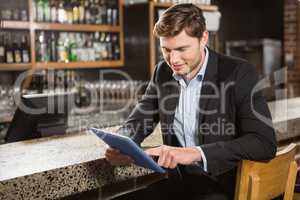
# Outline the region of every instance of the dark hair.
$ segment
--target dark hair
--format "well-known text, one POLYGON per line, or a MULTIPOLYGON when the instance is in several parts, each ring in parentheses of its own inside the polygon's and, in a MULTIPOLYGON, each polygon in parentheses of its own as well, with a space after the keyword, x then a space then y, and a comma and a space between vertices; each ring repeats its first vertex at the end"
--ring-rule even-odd
POLYGON ((206 29, 206 25, 202 10, 194 4, 187 3, 182 4, 178 4, 171 7, 165 10, 156 23, 154 27, 153 34, 157 37, 172 37, 178 34, 184 29, 189 36, 201 38, 203 33, 206 29))

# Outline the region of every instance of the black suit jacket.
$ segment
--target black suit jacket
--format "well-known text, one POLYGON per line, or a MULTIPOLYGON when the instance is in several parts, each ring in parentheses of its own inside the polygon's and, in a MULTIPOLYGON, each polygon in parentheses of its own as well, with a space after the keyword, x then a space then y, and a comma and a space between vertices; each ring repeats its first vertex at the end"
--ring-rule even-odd
MULTIPOLYGON (((265 160, 273 158, 276 153, 276 141, 269 110, 265 100, 260 91, 253 93, 258 82, 258 78, 255 67, 242 60, 222 55, 210 50, 209 53, 208 63, 202 86, 200 100, 199 104, 200 112, 198 118, 198 136, 199 142, 207 160, 208 173, 207 175, 226 185, 229 177, 234 178, 235 174, 234 170, 238 162, 243 159, 256 160, 265 160), (260 120, 262 115, 265 121, 260 120), (206 110, 205 114, 200 111, 206 110), (261 116, 254 114, 258 112, 261 116)), ((160 62, 157 66, 153 77, 147 88, 143 97, 136 106, 123 127, 119 130, 123 134, 130 135, 136 143, 140 144, 153 130, 159 121, 161 124, 162 135, 164 144, 178 147, 178 142, 174 134, 173 125, 175 110, 179 99, 180 87, 177 81, 172 76, 173 72, 165 62, 160 62)), ((235 180, 229 180, 233 183, 235 180)))

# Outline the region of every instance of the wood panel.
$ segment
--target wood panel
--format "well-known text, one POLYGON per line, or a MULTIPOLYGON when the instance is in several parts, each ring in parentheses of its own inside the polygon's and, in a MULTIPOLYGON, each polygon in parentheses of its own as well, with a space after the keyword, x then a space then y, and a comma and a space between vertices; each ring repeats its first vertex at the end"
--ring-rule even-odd
POLYGON ((48 69, 46 68, 59 69, 67 69, 86 68, 107 68, 116 67, 120 67, 124 65, 123 61, 119 61, 119 60, 117 61, 104 61, 86 62, 79 62, 61 63, 53 62, 43 63, 37 62, 34 67, 37 68, 48 69))
POLYGON ((3 71, 12 71, 25 70, 30 69, 32 65, 30 64, 32 63, 20 63, 16 64, 0 63, 0 70, 3 71))
POLYGON ((47 30, 52 31, 50 30, 65 31, 72 31, 91 32, 98 32, 96 31, 103 32, 119 32, 121 31, 121 27, 119 26, 101 25, 80 24, 68 24, 50 23, 33 23, 33 29, 38 30, 47 30))
MULTIPOLYGON (((217 11, 218 11, 218 7, 213 5, 198 5, 198 7, 202 9, 204 11, 210 12, 217 11)), ((164 8, 168 8, 176 4, 172 3, 161 3, 153 2, 154 6, 157 7, 164 8)))
POLYGON ((1 29, 25 29, 25 30, 30 28, 30 23, 25 21, 15 21, 5 20, 1 21, 0 19, 0 25, 1 29))

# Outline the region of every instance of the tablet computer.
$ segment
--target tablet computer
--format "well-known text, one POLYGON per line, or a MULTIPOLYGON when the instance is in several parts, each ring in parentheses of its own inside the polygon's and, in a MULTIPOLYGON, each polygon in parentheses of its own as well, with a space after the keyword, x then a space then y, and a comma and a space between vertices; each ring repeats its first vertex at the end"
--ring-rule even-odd
POLYGON ((89 129, 97 136, 107 144, 111 147, 117 149, 123 154, 130 156, 134 161, 134 164, 147 168, 148 168, 160 173, 166 173, 166 171, 160 166, 148 155, 130 138, 125 136, 112 133, 104 131, 99 129, 93 128, 89 129))

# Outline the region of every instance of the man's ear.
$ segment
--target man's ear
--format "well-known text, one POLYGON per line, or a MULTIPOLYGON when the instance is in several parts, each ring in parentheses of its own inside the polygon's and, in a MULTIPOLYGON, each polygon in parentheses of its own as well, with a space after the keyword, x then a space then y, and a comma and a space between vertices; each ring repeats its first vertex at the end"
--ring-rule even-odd
POLYGON ((206 46, 208 42, 209 34, 207 30, 205 30, 202 35, 202 37, 200 43, 201 47, 205 47, 206 46))

